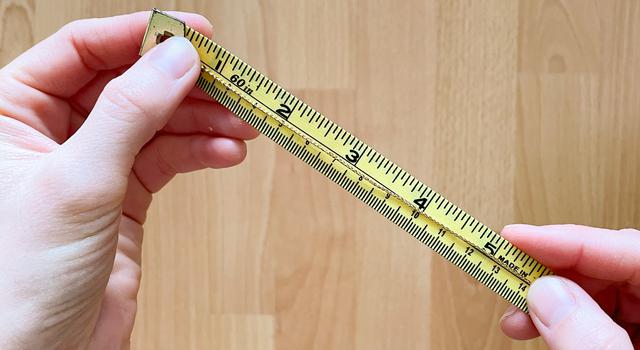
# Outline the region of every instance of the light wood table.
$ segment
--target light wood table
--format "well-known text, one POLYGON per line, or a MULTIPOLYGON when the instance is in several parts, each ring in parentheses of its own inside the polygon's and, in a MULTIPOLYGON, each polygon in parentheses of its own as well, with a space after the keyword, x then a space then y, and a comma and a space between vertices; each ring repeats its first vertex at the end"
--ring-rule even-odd
MULTIPOLYGON (((268 0, 158 1, 4 0, 0 2, 0 62, 4 63, 72 19, 117 14, 155 7, 199 12, 214 22, 216 40, 356 134, 497 231, 506 223, 578 223, 616 228, 640 225, 640 1, 570 1, 268 0)), ((150 213, 145 240, 143 283, 133 345, 134 349, 541 349, 542 342, 512 343, 496 327, 505 303, 389 222, 263 137, 251 143, 247 161, 238 168, 180 176, 157 196, 150 213)))

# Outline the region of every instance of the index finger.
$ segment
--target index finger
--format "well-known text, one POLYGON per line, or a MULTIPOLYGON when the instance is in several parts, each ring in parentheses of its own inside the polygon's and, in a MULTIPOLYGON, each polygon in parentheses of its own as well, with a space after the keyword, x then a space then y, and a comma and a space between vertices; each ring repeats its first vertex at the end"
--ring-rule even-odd
POLYGON ((575 225, 557 225, 541 226, 519 225, 508 225, 502 230, 501 235, 531 256, 552 270, 573 270, 587 277, 618 282, 626 282, 632 285, 640 285, 640 231, 632 229, 618 230, 611 230, 575 225))
MULTIPOLYGON (((137 60, 140 47, 150 14, 151 13, 147 11, 111 17, 79 20, 64 26, 60 30, 36 45, 7 65, 3 70, 24 84, 51 95, 66 98, 73 95, 93 78, 98 71, 112 69, 133 63, 137 60)), ((212 35, 212 26, 208 20, 197 14, 177 12, 167 12, 184 21, 193 28, 208 36, 212 35)))

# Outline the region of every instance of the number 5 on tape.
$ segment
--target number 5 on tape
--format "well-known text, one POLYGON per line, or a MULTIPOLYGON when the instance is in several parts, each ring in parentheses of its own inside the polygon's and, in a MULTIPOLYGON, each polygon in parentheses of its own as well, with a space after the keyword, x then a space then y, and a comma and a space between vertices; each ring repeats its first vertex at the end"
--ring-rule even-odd
POLYGON ((141 55, 169 36, 183 36, 191 42, 200 56, 202 71, 196 83, 205 92, 269 138, 336 183, 423 243, 522 310, 527 312, 526 295, 530 284, 539 277, 551 274, 550 270, 514 246, 490 229, 370 147, 225 49, 173 17, 154 9, 141 47, 141 55))

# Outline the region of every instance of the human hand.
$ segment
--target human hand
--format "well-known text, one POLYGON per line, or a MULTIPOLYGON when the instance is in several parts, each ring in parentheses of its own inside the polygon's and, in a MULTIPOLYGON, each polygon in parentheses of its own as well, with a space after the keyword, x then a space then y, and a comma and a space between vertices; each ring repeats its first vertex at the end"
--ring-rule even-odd
POLYGON ((510 307, 501 318, 501 328, 505 334, 515 339, 529 339, 541 335, 551 349, 627 349, 640 348, 640 231, 631 229, 617 231, 572 225, 531 226, 527 225, 509 225, 503 229, 502 236, 554 271, 557 276, 543 277, 533 283, 528 293, 529 316, 514 307, 510 307))
MULTIPOLYGON (((0 348, 126 348, 133 327, 140 276, 140 260, 143 225, 154 192, 162 188, 175 174, 209 167, 221 169, 241 162, 246 152, 245 140, 257 137, 257 132, 193 87, 201 68, 196 52, 184 38, 170 38, 138 60, 138 52, 149 16, 148 12, 108 18, 84 20, 71 23, 0 70, 0 240, 0 311, 0 348)), ((213 28, 204 18, 193 14, 175 13, 192 27, 210 37, 213 28)))

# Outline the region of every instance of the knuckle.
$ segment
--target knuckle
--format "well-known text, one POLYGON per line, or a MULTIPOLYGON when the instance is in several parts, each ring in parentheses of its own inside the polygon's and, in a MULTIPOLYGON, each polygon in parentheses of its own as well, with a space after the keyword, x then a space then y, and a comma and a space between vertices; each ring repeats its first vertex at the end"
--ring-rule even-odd
POLYGON ((570 224, 563 224, 559 226, 568 231, 574 231, 579 229, 583 227, 583 226, 577 224, 573 224, 569 223, 570 224))
POLYGON ((201 25, 202 31, 209 34, 213 34, 214 30, 214 27, 207 17, 204 16, 199 14, 191 14, 198 20, 195 20, 196 23, 200 23, 201 25))
POLYGON ((640 237, 640 232, 638 229, 632 228, 626 228, 618 230, 618 232, 631 235, 638 236, 639 239, 640 237))
POLYGON ((141 119, 147 122, 154 122, 154 114, 146 104, 144 100, 135 87, 130 87, 125 84, 121 78, 117 78, 107 84, 102 95, 103 101, 107 106, 110 117, 115 118, 127 124, 135 124, 139 123, 141 119))
POLYGON ((71 34, 77 32, 77 30, 85 26, 90 19, 78 19, 67 23, 60 28, 59 32, 71 34))
POLYGON ((81 61, 88 69, 95 70, 103 69, 108 66, 100 54, 94 51, 95 50, 102 51, 99 46, 93 45, 88 45, 85 38, 89 36, 93 37, 98 36, 102 36, 103 34, 95 29, 94 23, 98 19, 80 19, 71 22, 65 25, 60 29, 60 33, 64 36, 78 53, 81 61))
POLYGON ((594 319, 593 310, 579 309, 571 319, 572 323, 567 324, 563 327, 556 330, 561 331, 566 335, 572 334, 577 335, 576 332, 583 335, 582 337, 562 337, 563 346, 559 348, 584 349, 588 350, 605 349, 621 349, 628 348, 624 345, 629 341, 628 333, 611 319, 599 318, 594 319))
POLYGON ((612 350, 617 349, 621 349, 625 348, 623 344, 625 343, 628 338, 628 334, 625 330, 620 327, 616 325, 615 328, 608 332, 592 344, 592 349, 608 349, 612 350))

